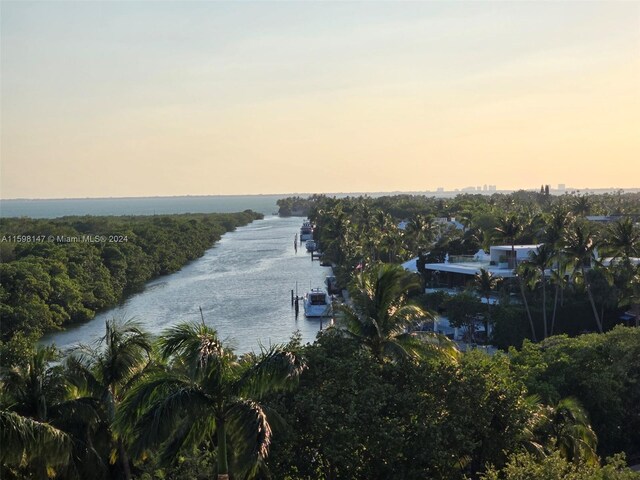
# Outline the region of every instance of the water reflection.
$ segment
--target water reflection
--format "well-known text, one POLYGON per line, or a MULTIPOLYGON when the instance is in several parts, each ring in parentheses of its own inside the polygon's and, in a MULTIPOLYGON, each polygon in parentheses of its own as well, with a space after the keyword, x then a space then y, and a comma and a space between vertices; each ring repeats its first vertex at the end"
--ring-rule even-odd
POLYGON ((66 331, 48 335, 42 342, 54 343, 64 350, 80 342, 89 343, 103 336, 105 320, 111 318, 137 318, 149 330, 157 334, 173 324, 183 321, 200 321, 200 307, 206 323, 217 329, 221 337, 232 341, 239 353, 258 349, 260 344, 285 343, 298 328, 305 342, 313 341, 319 328, 319 322, 306 320, 302 312, 297 320, 291 307, 291 290, 298 286, 298 294, 303 295, 310 287, 322 287, 325 276, 330 274, 330 268, 320 266, 317 261, 312 262, 303 248, 294 253, 292 241, 301 224, 301 218, 268 217, 225 235, 220 242, 199 259, 186 266, 180 271, 149 283, 144 291, 131 297, 120 307, 101 313, 88 323, 70 328, 66 331))

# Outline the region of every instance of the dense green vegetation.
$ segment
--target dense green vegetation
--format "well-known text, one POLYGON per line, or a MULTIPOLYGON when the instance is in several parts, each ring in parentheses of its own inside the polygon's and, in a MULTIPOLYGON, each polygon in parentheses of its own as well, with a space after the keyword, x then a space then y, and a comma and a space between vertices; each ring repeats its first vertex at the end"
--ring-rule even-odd
POLYGON ((369 269, 380 263, 398 263, 415 256, 425 286, 439 287, 439 279, 423 269, 426 262, 442 262, 446 256, 471 255, 492 245, 541 243, 542 247, 526 261, 509 265, 519 273, 513 280, 503 281, 482 269, 453 295, 440 292, 419 297, 416 302, 424 308, 446 313, 453 325, 468 330, 467 341, 492 343, 505 350, 513 346, 520 348, 525 340, 547 340, 540 344, 525 343, 523 352, 510 351, 519 365, 523 355, 537 353, 528 372, 518 371, 531 391, 539 396, 546 405, 557 405, 562 399, 575 397, 592 417, 594 429, 601 441, 599 452, 608 455, 622 450, 637 456, 640 449, 638 431, 637 375, 632 373, 638 357, 637 336, 624 335, 631 344, 625 344, 615 329, 609 337, 584 335, 575 340, 552 335, 607 331, 631 316, 631 326, 640 320, 640 268, 634 261, 640 254, 640 194, 627 194, 551 196, 542 192, 518 192, 508 195, 462 195, 450 200, 412 196, 337 198, 317 197, 310 199, 310 217, 317 227, 316 236, 327 259, 334 263, 339 280, 346 286, 362 268, 369 269), (572 370, 566 371, 564 363, 572 348, 579 348, 572 370), (545 382, 545 389, 534 383, 546 367, 554 381, 545 382), (586 217, 593 214, 611 216, 608 223, 593 222, 586 217), (497 305, 482 304, 480 298, 500 300, 497 305), (482 336, 473 332, 484 323, 482 336), (491 336, 487 339, 485 327, 491 327, 491 336))
MULTIPOLYGON (((215 445, 215 456, 206 458, 215 463, 220 478, 225 478, 231 468, 235 478, 252 478, 264 465, 271 441, 271 427, 265 410, 259 403, 266 393, 279 391, 292 386, 306 366, 293 352, 274 347, 258 355, 251 354, 238 358, 220 342, 215 331, 201 324, 181 324, 168 330, 156 344, 135 322, 107 321, 105 335, 98 344, 79 347, 63 360, 53 348, 40 346, 14 364, 2 366, 2 395, 0 399, 1 478, 130 478, 145 471, 149 464, 168 469, 179 468, 179 459, 200 449, 209 450, 215 445)), ((202 473, 187 470, 182 478, 196 478, 202 473)))
POLYGON ((307 216, 315 203, 324 197, 321 195, 313 195, 309 197, 303 197, 297 196, 280 199, 276 202, 279 209, 278 214, 283 217, 294 216, 307 216))
POLYGON ((276 478, 308 479, 337 478, 368 479, 458 478, 482 468, 485 462, 504 463, 503 452, 516 449, 524 431, 529 413, 524 397, 524 388, 510 373, 505 359, 494 360, 482 355, 465 355, 460 363, 444 360, 411 362, 405 361, 379 363, 370 350, 362 350, 356 342, 331 331, 322 336, 314 347, 306 350, 309 368, 301 378, 300 389, 279 399, 288 426, 281 432, 276 431, 271 461, 276 478))
POLYGON ((322 333, 314 344, 302 346, 295 337, 287 346, 238 358, 220 342, 215 332, 200 324, 176 325, 154 342, 132 322, 122 324, 110 322, 100 345, 78 349, 60 363, 55 351, 41 347, 15 365, 3 365, 0 410, 2 478, 119 478, 160 479, 225 478, 264 478, 303 479, 497 479, 640 479, 625 467, 624 456, 602 463, 608 453, 623 447, 632 458, 638 451, 637 431, 640 330, 621 326, 608 333, 569 338, 556 336, 536 345, 528 344, 519 352, 489 356, 479 350, 452 357, 446 349, 423 356, 398 356, 391 350, 379 357, 370 343, 334 327, 322 333))
POLYGON ((202 255, 223 234, 260 217, 254 212, 247 211, 236 214, 199 214, 117 217, 67 217, 55 219, 0 218, 0 252, 2 261, 0 265, 0 340, 5 342, 18 335, 16 340, 37 338, 45 331, 64 327, 67 323, 80 322, 92 318, 97 311, 114 305, 155 277, 176 271, 188 262, 202 255))
POLYGON ((420 298, 408 299, 411 273, 400 274, 401 268, 384 264, 357 274, 349 289, 354 304, 344 308, 346 315, 338 318, 338 328, 325 332, 314 345, 302 348, 309 368, 302 376, 299 389, 275 398, 277 408, 288 421, 275 440, 270 463, 276 478, 306 479, 361 478, 466 478, 481 475, 489 464, 494 466, 486 475, 516 475, 529 470, 555 469, 559 477, 570 471, 589 471, 585 478, 617 477, 616 465, 599 468, 599 457, 624 450, 632 457, 640 455, 640 440, 637 436, 640 329, 619 327, 605 334, 584 335, 577 338, 552 337, 539 344, 526 343, 524 349, 490 357, 478 350, 456 355, 433 334, 408 334, 420 298))
MULTIPOLYGON (((639 309, 640 272, 631 259, 639 255, 639 195, 620 195, 551 197, 543 192, 485 196, 466 195, 448 200, 409 196, 335 199, 319 196, 306 201, 323 251, 350 294, 351 302, 337 308, 336 326, 323 331, 313 344, 303 345, 295 335, 288 345, 238 357, 218 339, 216 332, 202 324, 178 324, 154 339, 134 323, 108 322, 101 344, 79 348, 63 359, 54 349, 32 347, 27 338, 3 363, 0 373, 0 457, 2 478, 37 478, 192 479, 196 478, 318 480, 356 479, 611 480, 640 479, 625 464, 640 462, 640 328, 618 325, 620 313, 639 309), (490 245, 541 242, 549 246, 518 266, 516 282, 500 281, 482 270, 454 295, 441 292, 424 294, 422 286, 438 283, 435 277, 411 275, 395 264, 418 255, 418 267, 449 255, 471 254, 490 245), (452 323, 468 328, 470 343, 490 342, 502 348, 492 356, 475 349, 462 353, 448 338, 414 330, 436 311, 446 311, 452 323), (585 213, 621 214, 621 218, 607 225, 588 223, 585 213), (595 262, 596 251, 616 259, 608 264, 595 262), (464 224, 464 230, 440 219, 454 216, 464 224), (558 275, 541 275, 553 260, 558 275), (493 327, 489 337, 476 331, 483 325, 493 327), (498 297, 500 304, 490 305, 479 300, 498 297)), ((73 270, 79 272, 99 264, 88 259, 73 270)), ((21 259, 18 246, 6 251, 13 262, 21 259)), ((72 255, 59 260, 68 274, 72 255)), ((303 208, 299 199, 281 204, 303 208)), ((49 284, 49 299, 59 288, 49 284)))
POLYGON ((512 348, 509 352, 513 369, 531 392, 537 393, 544 402, 553 404, 565 397, 577 397, 589 413, 592 424, 599 440, 599 451, 606 456, 624 450, 637 456, 640 452, 640 329, 617 327, 604 335, 591 334, 570 338, 566 336, 556 336, 536 344, 525 342, 520 352, 512 348))
MULTIPOLYGON (((538 340, 559 332, 574 335, 587 331, 604 331, 619 323, 621 315, 629 309, 640 319, 640 268, 630 260, 640 256, 640 194, 577 195, 550 196, 543 191, 539 193, 522 191, 507 195, 460 195, 450 200, 406 195, 375 198, 357 197, 340 199, 318 196, 308 199, 311 219, 317 226, 315 235, 326 259, 335 265, 334 272, 343 285, 347 284, 358 267, 366 267, 380 262, 399 263, 416 256, 425 287, 441 286, 441 278, 424 269, 424 263, 443 262, 446 256, 474 255, 480 248, 488 252, 489 246, 541 243, 546 245, 530 259, 518 265, 518 278, 495 284, 489 288, 491 296, 500 297, 500 305, 490 312, 478 303, 475 312, 467 310, 468 319, 489 316, 494 328, 493 343, 503 348, 521 345, 525 338, 538 340), (593 214, 613 216, 610 223, 589 221, 585 216, 593 214), (540 273, 554 265, 554 273, 550 278, 540 273), (599 261, 603 257, 613 258, 607 265, 599 261)), ((487 297, 486 283, 492 279, 485 279, 485 288, 471 278, 465 287, 476 296, 487 297)), ((446 309, 443 298, 441 304, 431 304, 432 308, 446 309)), ((462 297, 448 306, 455 307, 463 301, 462 297)))
MULTIPOLYGON (((304 349, 309 369, 302 375, 299 388, 278 398, 278 409, 284 412, 287 427, 276 432, 269 464, 276 478, 307 479, 345 478, 362 479, 390 478, 405 479, 476 477, 489 463, 499 470, 505 467, 515 455, 529 453, 526 469, 586 470, 585 478, 602 478, 598 468, 592 461, 574 410, 572 416, 567 413, 571 403, 554 400, 551 407, 537 403, 529 394, 539 394, 550 385, 542 380, 529 388, 521 381, 522 368, 502 354, 491 357, 477 351, 464 355, 459 362, 443 360, 412 362, 377 362, 370 352, 359 348, 356 343, 332 332, 322 336, 314 346, 304 349)), ((620 328, 614 332, 565 341, 584 356, 598 362, 596 351, 602 344, 614 349, 620 336, 632 334, 625 355, 633 355, 640 344, 638 333, 628 328, 620 328)), ((562 474, 551 477, 544 474, 516 477, 512 471, 525 470, 524 466, 509 465, 503 478, 563 478, 562 474)), ((637 380, 637 367, 617 364, 618 368, 637 380)), ((629 383, 625 392, 619 390, 611 395, 637 395, 635 384, 629 383)), ((611 430, 622 428, 629 432, 619 419, 609 417, 611 430)), ((593 370, 581 374, 595 384, 601 376, 593 370)), ((580 368, 583 361, 564 358, 568 368, 580 368)), ((611 446, 599 441, 598 449, 603 456, 611 446)), ((537 359, 525 351, 518 361, 537 359)), ((539 370, 551 375, 554 367, 550 365, 539 370)), ((627 411, 637 416, 637 403, 627 411)), ((604 478, 628 478, 613 476, 604 478)))
POLYGON ((415 275, 410 275, 400 266, 387 264, 362 272, 355 278, 350 290, 352 301, 338 306, 340 323, 343 333, 367 347, 375 359, 382 363, 388 356, 395 359, 424 358, 434 353, 457 357, 457 350, 449 339, 435 337, 426 342, 411 333, 413 327, 426 319, 432 318, 431 313, 421 308, 414 302, 409 299, 409 294, 421 285, 415 275))

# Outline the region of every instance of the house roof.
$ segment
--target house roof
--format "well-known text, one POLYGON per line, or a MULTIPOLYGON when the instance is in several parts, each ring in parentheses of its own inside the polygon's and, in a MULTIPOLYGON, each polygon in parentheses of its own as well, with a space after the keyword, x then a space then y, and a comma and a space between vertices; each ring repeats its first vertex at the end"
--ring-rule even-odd
MULTIPOLYGON (((622 258, 605 257, 600 260, 603 266, 607 267, 613 264, 620 264, 623 262, 622 258)), ((640 265, 640 258, 636 257, 630 257, 629 260, 632 265, 640 265)))
POLYGON ((427 270, 455 273, 466 275, 475 275, 479 273, 481 268, 486 270, 496 277, 508 278, 516 276, 512 269, 506 268, 500 268, 497 266, 492 266, 487 262, 470 262, 466 263, 431 263, 424 265, 427 270))
MULTIPOLYGON (((515 245, 513 248, 514 250, 519 251, 534 250, 536 249, 541 245, 537 244, 533 244, 531 245, 515 245)), ((511 251, 513 246, 509 245, 498 245, 496 246, 491 246, 490 249, 500 251, 511 251)))
POLYGON ((419 257, 415 257, 403 263, 402 266, 404 269, 413 272, 418 272, 417 265, 417 261, 419 257))

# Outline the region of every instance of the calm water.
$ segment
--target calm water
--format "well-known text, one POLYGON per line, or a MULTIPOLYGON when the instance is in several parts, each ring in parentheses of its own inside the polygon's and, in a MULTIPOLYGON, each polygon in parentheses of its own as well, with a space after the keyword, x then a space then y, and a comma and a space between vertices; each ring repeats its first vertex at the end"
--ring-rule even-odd
POLYGON ((272 214, 278 210, 276 203, 278 199, 288 195, 251 195, 247 196, 194 196, 172 197, 120 198, 76 199, 26 199, 0 200, 0 217, 17 217, 26 216, 34 218, 51 218, 74 215, 146 215, 184 213, 237 212, 249 209, 268 215, 272 214))
MULTIPOLYGON (((188 213, 235 212, 249 209, 268 215, 275 213, 278 209, 276 203, 278 199, 296 195, 305 197, 310 194, 301 194, 202 196, 152 197, 126 198, 60 199, 0 199, 0 217, 13 217, 52 218, 75 215, 142 215, 188 213)), ((341 197, 364 195, 361 193, 334 193, 327 196, 341 197)), ((367 196, 376 197, 402 192, 368 192, 367 196)), ((448 193, 438 193, 438 196, 454 196, 453 192, 448 193)), ((425 192, 404 192, 416 194, 425 194, 425 192)))
POLYGON ((259 343, 265 344, 286 342, 297 329, 301 331, 304 342, 313 342, 320 325, 319 319, 306 320, 301 304, 297 321, 291 307, 290 292, 298 283, 298 294, 303 295, 310 287, 323 287, 324 277, 330 274, 330 268, 320 266, 317 261, 312 262, 303 247, 294 253, 293 242, 302 222, 301 218, 282 218, 270 216, 226 235, 202 257, 175 273, 150 282, 142 292, 130 298, 120 307, 101 313, 88 323, 45 337, 43 343, 54 343, 64 350, 80 342, 89 343, 104 335, 104 321, 110 318, 138 318, 148 330, 157 333, 180 321, 200 321, 199 306, 203 310, 205 322, 217 329, 221 337, 230 341, 240 353, 259 349, 259 343))

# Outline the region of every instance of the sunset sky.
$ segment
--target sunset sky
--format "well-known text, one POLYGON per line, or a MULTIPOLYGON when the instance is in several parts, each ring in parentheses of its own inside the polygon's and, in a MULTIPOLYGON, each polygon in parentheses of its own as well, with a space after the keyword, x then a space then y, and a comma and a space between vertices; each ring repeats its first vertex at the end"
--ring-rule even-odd
POLYGON ((494 184, 500 189, 535 188, 562 183, 576 187, 640 187, 640 2, 241 2, 1 2, 1 198, 36 198, 313 192, 415 191, 494 184))

